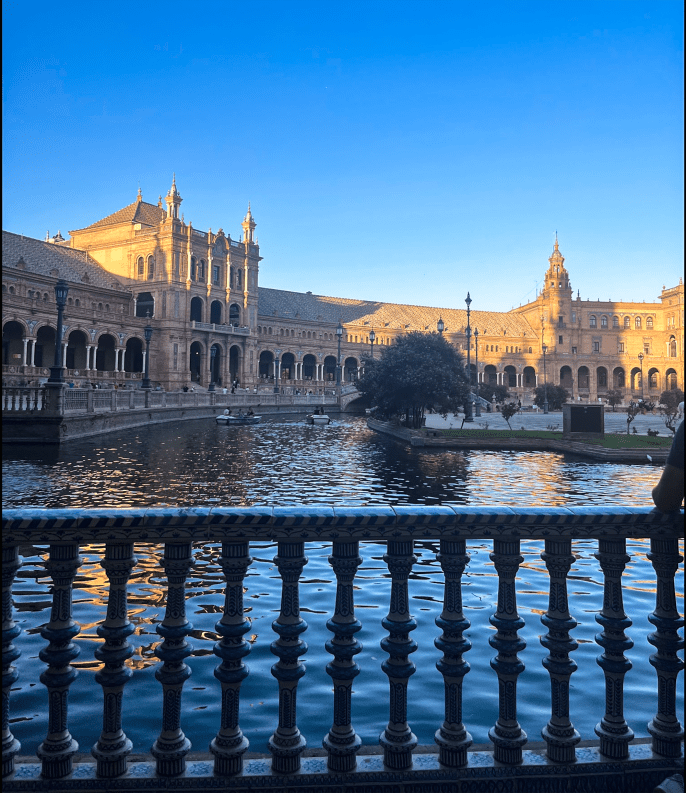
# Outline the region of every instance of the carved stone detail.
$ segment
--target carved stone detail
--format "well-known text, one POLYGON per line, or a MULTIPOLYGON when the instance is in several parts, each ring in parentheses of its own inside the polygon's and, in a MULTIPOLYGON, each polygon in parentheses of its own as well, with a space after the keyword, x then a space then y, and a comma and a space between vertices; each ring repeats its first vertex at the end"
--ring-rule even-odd
POLYGON ((127 639, 136 630, 128 618, 127 583, 136 562, 133 543, 107 543, 102 564, 109 580, 109 591, 106 620, 96 631, 105 642, 95 650, 95 657, 103 663, 103 667, 94 677, 103 688, 103 729, 99 739, 91 751, 97 762, 97 773, 99 777, 114 778, 126 772, 128 755, 133 746, 122 730, 122 708, 123 688, 132 676, 132 671, 126 664, 126 660, 133 655, 133 647, 127 639))
POLYGON ((627 636, 624 630, 633 624, 624 611, 621 579, 624 568, 630 558, 626 553, 626 539, 599 539, 599 550, 595 555, 599 562, 604 575, 603 609, 595 618, 604 630, 594 638, 604 651, 596 660, 605 673, 605 714, 594 730, 600 739, 600 752, 615 760, 625 759, 629 756, 628 745, 634 735, 624 718, 623 707, 623 678, 633 665, 623 654, 635 644, 627 636))
POLYGON ((280 660, 270 668, 279 685, 279 718, 278 727, 268 741, 268 747, 273 757, 271 770, 281 773, 292 773, 300 769, 300 757, 306 746, 305 738, 301 735, 296 722, 296 698, 298 681, 305 673, 305 666, 299 660, 307 651, 307 644, 299 638, 307 628, 307 623, 300 617, 298 582, 304 566, 308 561, 304 554, 304 542, 278 541, 277 555, 274 560, 282 580, 281 610, 278 619, 272 623, 272 628, 280 637, 270 645, 271 652, 280 660))
POLYGON ((154 652, 163 663, 155 672, 155 676, 163 686, 163 699, 162 729, 160 735, 151 748, 151 752, 156 759, 156 768, 158 776, 171 777, 181 775, 185 769, 185 757, 192 745, 180 727, 182 687, 191 674, 191 670, 183 660, 192 653, 193 647, 185 638, 192 631, 192 624, 186 619, 185 602, 185 583, 192 566, 192 542, 166 542, 162 564, 167 575, 168 583, 165 617, 155 630, 165 639, 154 652))
POLYGON ((81 630, 72 617, 72 590, 74 578, 81 563, 78 544, 70 543, 61 545, 51 545, 46 568, 53 581, 53 596, 50 622, 41 630, 41 634, 50 644, 39 653, 39 658, 49 666, 39 677, 48 690, 48 734, 37 750, 37 755, 42 762, 42 776, 49 779, 59 779, 71 773, 73 757, 78 750, 78 744, 68 731, 68 711, 67 704, 69 687, 77 677, 77 672, 70 664, 81 652, 72 640, 81 630))
POLYGON ((332 619, 327 621, 327 628, 334 634, 334 638, 326 642, 326 650, 335 657, 327 666, 326 670, 332 679, 334 690, 334 723, 322 744, 328 751, 328 768, 335 772, 349 772, 356 768, 356 752, 362 744, 351 723, 351 696, 353 680, 359 673, 359 667, 353 657, 362 650, 362 646, 355 636, 362 626, 354 613, 353 585, 355 574, 362 560, 359 554, 359 542, 334 542, 329 560, 337 578, 335 612, 332 619))
POLYGON ((443 675, 445 691, 445 720, 435 735, 435 740, 439 747, 439 762, 454 769, 467 764, 467 750, 474 742, 462 723, 462 686, 464 677, 469 671, 469 665, 461 656, 471 649, 471 642, 462 635, 471 626, 463 612, 461 582, 462 575, 469 560, 465 540, 441 540, 438 558, 445 576, 443 609, 441 615, 434 620, 443 633, 434 642, 437 649, 444 654, 436 664, 438 671, 443 675))
POLYGON ((650 662, 656 670, 658 687, 658 711, 648 725, 648 730, 652 737, 652 747, 654 752, 663 756, 676 758, 681 756, 684 730, 676 715, 676 686, 679 673, 684 667, 684 663, 677 653, 684 648, 684 641, 677 632, 684 626, 684 620, 678 612, 675 593, 674 576, 683 557, 679 553, 678 540, 673 538, 663 539, 651 539, 651 550, 648 557, 651 561, 657 575, 656 606, 654 612, 647 618, 656 629, 647 639, 657 650, 650 658, 650 662))
POLYGON ((568 606, 567 585, 567 576, 575 558, 571 549, 571 540, 545 540, 545 550, 541 555, 548 570, 550 582, 548 610, 540 619, 549 632, 541 638, 541 644, 550 652, 542 662, 550 674, 551 688, 551 718, 541 734, 547 744, 546 754, 552 762, 570 763, 575 761, 575 747, 581 738, 569 719, 569 681, 572 673, 576 671, 577 665, 568 655, 578 648, 578 643, 570 637, 570 631, 577 627, 577 622, 570 614, 568 606))
POLYGON ((412 768, 412 751, 417 745, 417 737, 411 732, 407 719, 407 689, 409 677, 416 671, 415 664, 407 657, 418 648, 416 642, 409 638, 409 633, 417 627, 416 620, 410 615, 408 581, 414 563, 417 559, 413 552, 413 540, 389 540, 384 558, 388 566, 392 581, 389 613, 381 622, 390 635, 381 641, 381 649, 390 655, 389 659, 383 662, 381 667, 389 680, 390 699, 389 706, 390 713, 388 725, 379 740, 384 752, 384 763, 389 769, 398 770, 412 768))
POLYGON ((11 589, 16 574, 21 565, 21 559, 16 546, 3 545, 2 552, 2 736, 2 774, 3 778, 14 771, 14 759, 21 749, 21 745, 9 729, 10 697, 10 690, 19 677, 16 667, 12 664, 20 657, 20 652, 13 642, 21 632, 19 625, 13 621, 13 609, 11 589))
POLYGON ((215 758, 214 773, 220 776, 232 776, 241 772, 243 767, 243 755, 250 745, 239 727, 239 705, 241 684, 250 672, 242 660, 250 651, 250 645, 243 637, 252 624, 244 615, 243 596, 243 582, 248 568, 252 560, 249 554, 249 541, 234 542, 224 541, 222 545, 221 565, 226 581, 224 611, 221 619, 214 627, 222 638, 215 644, 213 653, 223 660, 213 673, 222 685, 221 727, 209 747, 215 758))
POLYGON ((525 667, 516 654, 526 648, 526 642, 518 636, 518 632, 526 624, 517 611, 515 577, 523 558, 520 554, 520 541, 513 539, 503 540, 494 540, 494 549, 490 557, 498 574, 498 596, 497 611, 489 620, 498 632, 489 638, 489 644, 499 653, 490 663, 498 677, 499 695, 499 718, 489 732, 489 737, 494 745, 494 757, 498 762, 514 765, 522 763, 522 747, 527 743, 527 736, 517 720, 517 679, 525 667))

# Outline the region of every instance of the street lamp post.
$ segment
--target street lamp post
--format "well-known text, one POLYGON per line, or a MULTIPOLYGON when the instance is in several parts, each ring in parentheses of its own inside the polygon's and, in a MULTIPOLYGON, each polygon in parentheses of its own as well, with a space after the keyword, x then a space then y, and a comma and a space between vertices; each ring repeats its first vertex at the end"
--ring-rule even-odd
POLYGON ((64 383, 64 378, 62 362, 63 311, 66 304, 69 287, 65 280, 61 279, 56 282, 54 289, 57 307, 57 327, 56 332, 54 361, 53 365, 50 369, 50 376, 47 382, 60 384, 64 383))
POLYGON ((217 351, 216 345, 212 345, 210 349, 210 382, 208 388, 209 392, 215 391, 215 362, 217 351))
POLYGON ((469 393, 467 401, 465 405, 465 422, 473 422, 472 409, 472 381, 470 356, 471 338, 470 315, 470 306, 472 301, 469 292, 464 302, 467 304, 467 326, 466 330, 467 344, 467 365, 469 388, 469 393))
POLYGON ((337 354, 336 385, 340 388, 342 380, 341 361, 341 344, 343 332, 343 328, 340 319, 338 325, 336 329, 337 343, 338 347, 337 354))
POLYGON ((479 389, 478 356, 478 339, 479 333, 477 327, 474 331, 475 345, 475 355, 476 377, 476 388, 475 411, 475 417, 481 417, 480 396, 479 389))
POLYGON ((444 321, 439 316, 439 319, 437 323, 437 327, 438 333, 442 335, 445 327, 444 321))
POLYGON ((369 335, 371 350, 371 357, 373 360, 374 356, 374 349, 373 349, 376 336, 374 330, 372 329, 369 335))
POLYGON ((642 366, 643 364, 644 354, 639 352, 638 358, 640 363, 641 393, 641 400, 644 401, 644 393, 643 374, 643 370, 642 366))
POLYGON ((151 387, 149 376, 149 347, 153 332, 153 329, 149 322, 150 316, 149 309, 146 314, 148 322, 144 329, 144 337, 146 344, 146 352, 144 378, 142 384, 142 389, 150 389, 151 387))
POLYGON ((544 414, 548 414, 549 410, 547 391, 546 361, 547 346, 544 343, 542 346, 543 357, 544 371, 544 403, 543 410, 544 414))

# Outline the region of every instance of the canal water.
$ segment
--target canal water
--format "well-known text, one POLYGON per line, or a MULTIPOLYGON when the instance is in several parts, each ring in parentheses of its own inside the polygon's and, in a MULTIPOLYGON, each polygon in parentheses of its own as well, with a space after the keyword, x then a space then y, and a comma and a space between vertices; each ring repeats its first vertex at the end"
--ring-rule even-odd
MULTIPOLYGON (((661 471, 656 466, 597 463, 555 453, 474 451, 462 453, 407 448, 370 431, 362 418, 343 418, 324 428, 277 418, 253 427, 219 427, 212 421, 191 421, 117 432, 56 448, 12 448, 3 450, 3 507, 57 507, 335 504, 340 505, 439 504, 537 506, 592 505, 651 506, 650 492, 661 471)), ((138 563, 130 584, 134 676, 124 694, 124 727, 137 752, 147 751, 161 726, 161 687, 154 677, 156 626, 165 613, 159 547, 136 545, 138 563)), ((196 548, 195 565, 188 583, 187 611, 193 626, 192 676, 184 689, 183 728, 197 750, 205 751, 218 728, 218 683, 212 673, 219 660, 211 653, 224 597, 216 544, 196 548)), ((263 751, 277 721, 277 683, 270 674, 272 623, 279 611, 280 581, 273 561, 276 545, 253 543, 244 599, 251 620, 249 674, 242 688, 241 725, 255 751, 263 751)), ((46 691, 38 677, 45 667, 37 655, 45 643, 38 633, 50 614, 50 583, 44 572, 45 548, 23 549, 24 563, 15 585, 15 608, 23 633, 18 639, 20 676, 11 697, 11 726, 26 753, 33 753, 46 732, 46 691)), ((388 683, 379 666, 386 656, 379 647, 391 588, 382 544, 360 544, 363 561, 356 579, 356 609, 364 629, 357 635, 365 648, 358 657, 361 673, 354 683, 353 722, 364 743, 375 744, 387 720, 388 683)), ((311 747, 318 747, 331 725, 332 695, 324 645, 330 634, 324 625, 334 610, 335 579, 328 563, 329 544, 309 543, 301 587, 302 610, 309 627, 303 637, 309 646, 298 694, 299 725, 311 747)), ((497 715, 497 681, 489 663, 495 652, 488 646, 498 581, 489 555, 492 543, 476 542, 469 545, 471 560, 464 577, 464 602, 473 648, 465 657, 472 667, 464 682, 464 721, 476 742, 484 743, 497 715)), ((409 721, 420 743, 430 744, 443 718, 443 682, 434 664, 440 655, 432 643, 439 632, 433 621, 441 610, 443 577, 436 559, 437 543, 418 543, 418 559, 410 583, 411 609, 419 624, 413 635, 420 646, 412 658, 418 668, 409 685, 409 721)), ((571 718, 583 739, 589 739, 604 710, 604 685, 594 635, 600 630, 594 617, 602 605, 602 580, 594 554, 596 542, 575 542, 577 559, 570 574, 570 608, 579 625, 574 634, 580 648, 572 655, 580 668, 571 679, 571 718)), ((70 692, 71 730, 85 752, 96 741, 101 727, 101 688, 95 683, 97 627, 105 617, 107 589, 98 554, 85 549, 74 596, 75 619, 80 623, 78 677, 70 692)), ((547 653, 539 643, 544 630, 539 618, 547 608, 548 577, 541 556, 542 542, 522 542, 523 563, 517 581, 519 611, 527 623, 521 634, 528 644, 520 656, 526 667, 519 680, 519 720, 531 740, 538 740, 550 713, 549 676, 540 663, 547 653)), ((627 719, 637 736, 647 736, 646 725, 656 711, 656 676, 647 659, 653 650, 646 637, 653 629, 646 617, 654 609, 655 584, 646 541, 630 541, 624 590, 626 611, 635 623, 627 631, 636 646, 626 654, 634 664, 626 679, 627 719)), ((683 606, 683 569, 676 580, 683 606)), ((683 711, 683 676, 677 706, 683 711)))

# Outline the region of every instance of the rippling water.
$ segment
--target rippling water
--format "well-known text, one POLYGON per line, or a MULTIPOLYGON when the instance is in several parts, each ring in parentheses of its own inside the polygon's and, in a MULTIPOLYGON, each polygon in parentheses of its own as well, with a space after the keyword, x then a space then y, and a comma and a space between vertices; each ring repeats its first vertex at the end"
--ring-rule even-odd
MULTIPOLYGON (((243 428, 218 427, 211 421, 193 421, 115 433, 53 449, 10 449, 3 452, 3 505, 51 507, 237 505, 294 504, 453 504, 534 506, 584 504, 651 505, 650 491, 660 473, 656 467, 602 464, 552 453, 411 450, 370 432, 362 419, 346 418, 324 428, 280 420, 243 428)), ((217 545, 197 547, 187 606, 195 649, 188 662, 194 672, 184 690, 184 728, 195 749, 204 751, 218 728, 218 684, 212 673, 219 660, 211 652, 223 600, 217 545)), ((137 544, 139 563, 132 576, 130 603, 135 632, 134 680, 125 687, 125 729, 136 751, 147 751, 160 727, 162 689, 154 678, 156 625, 164 616, 164 581, 160 577, 160 548, 137 544)), ((276 546, 253 542, 245 598, 251 629, 250 674, 243 686, 241 724, 255 751, 263 751, 276 723, 276 682, 268 671, 275 660, 269 649, 280 598, 279 577, 272 561, 276 546)), ((43 571, 44 548, 22 549, 25 562, 15 586, 15 603, 24 633, 19 637, 21 677, 11 697, 12 728, 26 752, 33 752, 46 732, 46 690, 37 680, 44 667, 37 654, 45 644, 38 631, 50 618, 49 581, 43 571)), ((357 635, 365 648, 358 658, 362 670, 354 685, 353 722, 364 743, 375 743, 387 719, 387 679, 381 671, 381 619, 388 610, 390 584, 381 544, 360 544, 364 561, 357 576, 356 607, 364 629, 357 635)), ((334 579, 328 560, 330 545, 310 542, 301 588, 302 611, 309 627, 304 637, 310 647, 298 693, 300 726, 310 746, 318 746, 331 724, 331 682, 324 669, 330 658, 323 646, 330 635, 325 626, 334 604, 334 579)), ((487 644, 497 585, 488 543, 473 543, 464 583, 465 612, 472 625, 467 634, 474 645, 466 657, 472 667, 464 683, 464 721, 476 742, 487 742, 487 731, 497 718, 497 684, 488 662, 494 653, 487 644)), ((443 577, 435 558, 436 544, 418 542, 418 558, 410 584, 419 650, 412 656, 418 670, 409 683, 409 720, 421 743, 430 743, 443 717, 443 684, 434 664, 439 656, 432 641, 439 634, 433 620, 441 611, 443 577)), ((574 656, 580 670, 572 677, 571 716, 583 738, 591 738, 604 709, 603 675, 595 660, 600 651, 593 638, 599 627, 593 618, 602 605, 602 584, 592 542, 575 542, 576 562, 570 574, 570 606, 579 626, 573 634, 580 645, 574 656)), ((98 553, 86 547, 75 590, 74 614, 81 625, 79 675, 70 692, 73 732, 85 752, 98 739, 101 717, 101 688, 93 681, 98 624, 104 619, 107 588, 98 553)), ((518 605, 527 626, 520 632, 528 645, 520 656, 527 667, 519 681, 519 719, 532 740, 538 740, 549 715, 549 676, 541 665, 541 615, 547 607, 548 576, 540 556, 542 542, 522 542, 524 561, 518 577, 518 605)), ((628 631, 636 646, 627 654, 634 666, 626 678, 627 719, 638 736, 648 735, 645 726, 656 710, 655 672, 647 661, 652 648, 645 639, 653 629, 646 617, 654 609, 654 576, 645 541, 632 541, 625 579, 625 607, 635 623, 628 631)), ((683 598, 682 572, 676 582, 683 598)))

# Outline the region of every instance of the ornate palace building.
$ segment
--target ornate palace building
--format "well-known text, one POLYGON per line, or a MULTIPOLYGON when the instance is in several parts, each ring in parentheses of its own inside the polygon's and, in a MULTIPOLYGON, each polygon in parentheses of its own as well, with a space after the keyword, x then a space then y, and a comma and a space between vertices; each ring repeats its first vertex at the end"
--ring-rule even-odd
MULTIPOLYGON (((153 327, 149 365, 151 382, 169 391, 187 386, 228 385, 237 380, 244 388, 277 381, 281 387, 318 390, 335 382, 338 350, 336 327, 342 323, 341 365, 343 381, 355 380, 371 348, 392 344, 398 336, 413 331, 432 332, 442 318, 446 336, 458 349, 466 351, 467 310, 402 305, 275 290, 259 286, 260 250, 250 207, 242 223, 243 233, 238 241, 220 230, 196 231, 180 212, 182 200, 174 180, 163 202, 145 203, 140 192, 132 204, 85 228, 72 231, 67 241, 59 234, 42 241, 3 231, 3 380, 5 384, 45 382, 55 354, 56 316, 54 285, 61 278, 70 284, 64 319, 62 358, 68 380, 78 385, 139 385, 144 367, 144 326, 153 327)), ((472 336, 471 367, 479 382, 504 384, 524 402, 530 401, 532 388, 543 382, 544 354, 547 382, 565 385, 575 400, 601 400, 609 389, 620 389, 628 399, 657 396, 666 388, 683 388, 684 283, 663 289, 657 302, 589 301, 575 296, 556 240, 545 276, 545 285, 534 301, 509 312, 471 311, 471 327, 478 330, 478 348, 472 336)))

